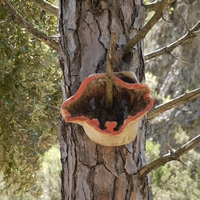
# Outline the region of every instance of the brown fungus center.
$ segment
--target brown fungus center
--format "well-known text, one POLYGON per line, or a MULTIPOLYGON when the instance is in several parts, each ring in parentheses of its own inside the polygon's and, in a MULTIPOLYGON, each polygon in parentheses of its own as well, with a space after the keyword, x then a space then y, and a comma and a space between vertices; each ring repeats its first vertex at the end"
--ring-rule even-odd
MULTIPOLYGON (((100 126, 102 130, 106 129, 105 124, 108 121, 116 121, 117 125, 114 130, 118 131, 123 124, 125 119, 130 115, 133 116, 144 109, 145 109, 149 102, 146 98, 145 100, 144 95, 147 91, 145 87, 141 89, 127 88, 124 87, 114 80, 113 85, 113 105, 111 109, 106 109, 105 103, 105 99, 106 79, 104 78, 98 78, 89 82, 87 86, 79 98, 74 102, 66 106, 66 109, 71 113, 71 117, 80 116, 84 116, 90 119, 98 119, 100 126)), ((132 85, 130 79, 125 80, 123 79, 124 82, 127 82, 132 85)))

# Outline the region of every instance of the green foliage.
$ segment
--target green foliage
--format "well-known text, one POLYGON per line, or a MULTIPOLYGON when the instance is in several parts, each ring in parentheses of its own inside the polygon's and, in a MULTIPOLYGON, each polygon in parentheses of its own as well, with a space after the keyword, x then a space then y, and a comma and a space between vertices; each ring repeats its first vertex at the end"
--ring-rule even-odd
POLYGON ((42 165, 40 169, 37 173, 37 185, 39 185, 42 192, 39 199, 51 200, 52 199, 57 200, 61 199, 61 195, 60 191, 61 185, 60 173, 61 171, 60 152, 58 146, 53 146, 50 150, 45 153, 42 163, 42 165))
POLYGON ((154 100, 155 100, 155 104, 156 104, 158 100, 160 103, 158 104, 160 104, 162 103, 160 102, 165 103, 171 100, 171 96, 169 95, 168 95, 165 97, 157 94, 159 93, 157 92, 159 84, 158 83, 157 77, 152 74, 153 73, 148 72, 145 74, 146 78, 146 82, 150 88, 151 90, 151 95, 154 100))
MULTIPOLYGON (((39 163, 41 163, 41 167, 40 168, 36 173, 36 184, 28 191, 23 192, 25 193, 13 193, 10 189, 7 195, 3 193, 1 194, 0 195, 0 199, 9 200, 17 199, 24 200, 43 200, 41 199, 49 200, 53 199, 54 200, 60 200, 61 198, 60 194, 61 196, 60 190, 61 184, 60 173, 61 169, 60 156, 60 152, 58 146, 56 145, 51 148, 47 151, 45 153, 40 159, 39 163)), ((0 186, 1 188, 6 183, 4 183, 1 179, 0 186)))
POLYGON ((187 131, 184 131, 179 125, 178 130, 175 134, 175 136, 174 136, 177 143, 179 145, 186 143, 189 139, 189 137, 186 132, 187 131))
POLYGON ((158 158, 159 154, 160 146, 161 145, 153 141, 147 140, 146 143, 146 150, 148 154, 147 157, 148 162, 149 162, 157 158, 158 158))
MULTIPOLYGON (((164 199, 176 200, 179 199, 187 200, 189 199, 194 200, 198 200, 200 195, 200 181, 199 183, 200 177, 200 166, 199 164, 200 156, 195 150, 191 150, 191 151, 182 157, 183 161, 187 164, 188 167, 184 166, 184 165, 177 161, 170 162, 163 166, 151 172, 152 190, 153 197, 157 200, 164 199)), ((160 149, 160 145, 152 141, 147 140, 147 153, 148 163, 159 157, 160 149)), ((188 137, 186 133, 180 127, 178 131, 175 135, 176 143, 177 141, 179 148, 184 142, 188 141, 188 137)))
MULTIPOLYGON (((59 67, 57 51, 56 52, 40 42, 22 28, 16 25, 7 13, 1 3, 0 5, 0 47, 1 51, 0 58, 0 123, 0 169, 2 172, 1 176, 4 178, 4 184, 0 188, 3 192, 10 190, 13 194, 18 192, 23 193, 29 189, 35 184, 36 172, 39 168, 39 164, 38 160, 44 152, 52 146, 56 141, 55 123, 60 115, 49 109, 48 105, 53 105, 59 107, 61 100, 60 82, 61 74, 59 67)), ((41 11, 29 1, 11 1, 23 17, 30 23, 49 35, 56 33, 57 22, 55 17, 51 16, 44 12, 41 19, 41 11)))
MULTIPOLYGON (((187 169, 179 163, 177 162, 172 162, 168 164, 154 171, 153 170, 152 181, 153 181, 152 188, 152 192, 155 199, 166 199, 175 200, 180 199, 187 200, 189 199, 198 200, 200 195, 199 187, 197 179, 197 177, 191 177, 191 174, 190 169, 187 169)), ((200 171, 200 167, 198 170, 200 171)))
POLYGON ((158 98, 158 94, 156 90, 158 85, 158 82, 156 76, 155 77, 152 73, 148 72, 145 74, 146 79, 146 83, 147 83, 151 90, 151 94, 152 98, 156 99, 158 98))

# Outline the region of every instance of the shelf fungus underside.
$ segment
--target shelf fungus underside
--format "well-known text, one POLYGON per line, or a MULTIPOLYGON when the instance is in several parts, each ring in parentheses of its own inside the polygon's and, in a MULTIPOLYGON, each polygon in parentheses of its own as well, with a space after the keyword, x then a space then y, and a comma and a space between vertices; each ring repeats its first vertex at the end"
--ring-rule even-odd
POLYGON ((85 79, 75 95, 66 100, 61 107, 61 113, 66 122, 76 123, 83 126, 84 130, 91 140, 99 144, 106 146, 118 146, 130 143, 134 140, 138 132, 139 120, 150 110, 153 105, 153 100, 150 96, 150 90, 146 84, 138 83, 134 77, 132 72, 119 73, 115 73, 113 77, 113 103, 112 108, 106 109, 105 103, 106 99, 105 93, 106 87, 106 74, 94 74, 85 79))

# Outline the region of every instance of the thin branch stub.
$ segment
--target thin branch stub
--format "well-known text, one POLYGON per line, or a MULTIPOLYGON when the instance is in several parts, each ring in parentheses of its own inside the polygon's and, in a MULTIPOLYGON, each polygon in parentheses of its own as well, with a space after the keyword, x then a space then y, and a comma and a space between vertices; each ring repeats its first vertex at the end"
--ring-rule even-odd
POLYGON ((189 141, 178 149, 174 151, 175 150, 169 151, 171 152, 159 158, 144 166, 139 170, 139 176, 141 177, 145 176, 150 172, 162 166, 168 162, 175 160, 176 160, 187 166, 187 165, 180 160, 180 157, 189 151, 194 148, 198 145, 200 144, 200 134, 194 138, 189 141))
POLYGON ((106 75, 106 107, 107 109, 111 109, 113 105, 113 63, 114 53, 116 45, 116 36, 114 32, 112 31, 111 30, 111 35, 109 49, 107 54, 107 58, 106 75))

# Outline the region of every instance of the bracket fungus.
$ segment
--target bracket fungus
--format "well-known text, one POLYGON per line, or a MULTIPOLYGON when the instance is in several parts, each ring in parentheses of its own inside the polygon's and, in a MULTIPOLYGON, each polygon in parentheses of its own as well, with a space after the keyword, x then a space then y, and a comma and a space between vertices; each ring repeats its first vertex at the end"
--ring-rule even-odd
POLYGON ((136 137, 138 130, 140 119, 150 110, 153 105, 153 100, 150 96, 150 88, 145 84, 139 83, 134 73, 132 72, 125 71, 123 72, 113 73, 113 102, 112 107, 108 108, 106 106, 106 74, 92 74, 83 81, 76 94, 65 101, 61 107, 61 113, 66 122, 75 123, 81 125, 91 140, 101 145, 108 146, 120 146, 132 142, 136 137))

